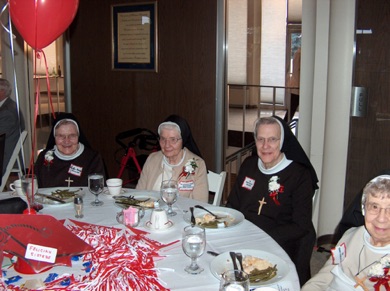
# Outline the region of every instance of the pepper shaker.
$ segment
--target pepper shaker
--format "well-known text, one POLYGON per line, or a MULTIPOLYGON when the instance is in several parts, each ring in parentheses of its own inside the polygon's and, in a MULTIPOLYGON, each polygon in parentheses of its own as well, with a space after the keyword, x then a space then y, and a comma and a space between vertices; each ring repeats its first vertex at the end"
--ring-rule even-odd
POLYGON ((74 197, 74 201, 75 217, 78 218, 83 218, 83 201, 82 197, 78 196, 76 196, 74 197))

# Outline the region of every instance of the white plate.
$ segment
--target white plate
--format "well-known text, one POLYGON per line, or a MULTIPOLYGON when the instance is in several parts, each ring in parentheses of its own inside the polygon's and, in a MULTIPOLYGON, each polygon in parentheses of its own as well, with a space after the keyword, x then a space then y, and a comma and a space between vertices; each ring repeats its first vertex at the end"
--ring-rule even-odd
MULTIPOLYGON (((241 252, 244 258, 247 255, 267 260, 272 264, 277 266, 277 275, 271 279, 267 281, 263 282, 251 283, 250 286, 253 287, 257 287, 271 285, 276 283, 283 279, 289 272, 289 268, 287 262, 275 255, 261 250, 241 249, 243 250, 234 250, 234 252, 241 252)), ((221 274, 227 270, 233 269, 233 264, 229 252, 226 252, 219 255, 212 260, 210 264, 210 269, 212 274, 218 279, 220 279, 221 274)))
MULTIPOLYGON (((75 194, 82 197, 86 195, 83 189, 79 187, 56 187, 54 188, 44 188, 38 189, 38 193, 41 194, 48 196, 51 196, 53 192, 57 191, 58 190, 68 190, 72 192, 75 192, 75 194)), ((68 204, 73 203, 74 197, 62 200, 66 202, 67 203, 61 203, 42 196, 40 195, 36 195, 35 197, 35 201, 41 204, 50 205, 64 205, 68 204)))
MULTIPOLYGON (((219 207, 213 206, 208 206, 204 207, 209 210, 218 216, 226 216, 226 218, 220 219, 217 220, 222 221, 226 221, 227 225, 226 227, 216 228, 208 228, 207 226, 204 228, 213 229, 220 229, 233 227, 243 222, 245 218, 244 219, 244 215, 240 212, 234 209, 226 207, 219 207)), ((204 215, 208 213, 204 210, 198 208, 194 208, 194 214, 195 218, 203 218, 204 215)), ((187 223, 191 223, 191 214, 192 213, 188 212, 184 214, 184 219, 187 223)), ((202 225, 199 226, 203 227, 202 225)))
MULTIPOLYGON (((127 197, 132 196, 134 196, 135 199, 143 201, 144 200, 150 199, 150 201, 157 201, 156 197, 155 197, 151 195, 147 195, 137 194, 133 195, 131 192, 129 195, 122 195, 127 197)), ((116 196, 112 196, 114 199, 114 204, 118 207, 123 209, 127 209, 130 205, 122 204, 116 202, 115 197, 116 196)), ((151 209, 149 208, 144 208, 147 209, 151 209)), ((155 207, 150 207, 153 208, 155 207)))

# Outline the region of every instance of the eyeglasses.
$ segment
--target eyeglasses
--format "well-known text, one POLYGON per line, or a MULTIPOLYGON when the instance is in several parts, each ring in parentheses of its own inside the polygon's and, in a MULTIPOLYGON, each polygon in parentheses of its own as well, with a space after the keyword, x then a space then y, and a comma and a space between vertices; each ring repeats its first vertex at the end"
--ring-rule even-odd
POLYGON ((380 213, 381 209, 384 209, 387 216, 390 216, 390 208, 382 208, 377 205, 378 204, 372 203, 366 203, 365 208, 367 212, 368 213, 372 215, 378 215, 380 213))
POLYGON ((177 144, 179 140, 182 140, 182 138, 174 138, 176 137, 167 138, 159 137, 159 142, 163 144, 166 144, 167 142, 172 145, 173 145, 177 144))
POLYGON ((256 140, 259 144, 264 145, 266 141, 268 143, 266 144, 275 145, 280 139, 281 138, 272 137, 268 138, 256 137, 256 140))
POLYGON ((57 135, 54 137, 60 141, 66 141, 64 140, 68 139, 72 141, 76 140, 78 137, 78 135, 76 134, 72 134, 68 135, 57 135))

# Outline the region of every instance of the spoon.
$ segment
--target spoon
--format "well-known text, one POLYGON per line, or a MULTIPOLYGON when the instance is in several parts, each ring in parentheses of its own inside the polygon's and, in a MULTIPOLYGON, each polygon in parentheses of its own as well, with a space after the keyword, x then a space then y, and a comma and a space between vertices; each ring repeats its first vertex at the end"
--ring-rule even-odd
POLYGON ((193 207, 198 208, 204 210, 213 216, 217 219, 225 218, 227 217, 219 216, 215 214, 209 210, 200 205, 196 205, 193 207))

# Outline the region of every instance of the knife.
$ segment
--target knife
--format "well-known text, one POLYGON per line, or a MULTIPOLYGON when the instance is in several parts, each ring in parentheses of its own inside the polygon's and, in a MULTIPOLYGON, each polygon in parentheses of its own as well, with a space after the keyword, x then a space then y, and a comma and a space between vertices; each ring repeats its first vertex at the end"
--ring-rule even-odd
MULTIPOLYGON (((238 270, 239 270, 237 265, 236 258, 236 253, 234 252, 230 252, 230 256, 231 256, 234 268, 234 270, 238 270)), ((235 271, 234 274, 235 272, 235 276, 236 280, 240 280, 240 275, 235 271)))
POLYGON ((194 226, 195 226, 196 222, 194 214, 194 207, 190 207, 191 217, 191 225, 194 226))

